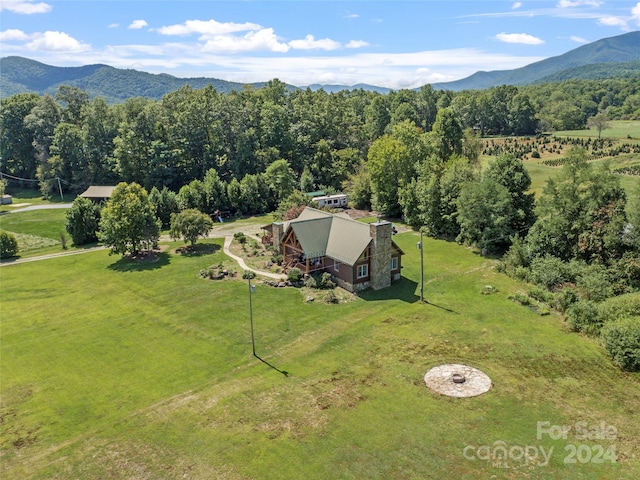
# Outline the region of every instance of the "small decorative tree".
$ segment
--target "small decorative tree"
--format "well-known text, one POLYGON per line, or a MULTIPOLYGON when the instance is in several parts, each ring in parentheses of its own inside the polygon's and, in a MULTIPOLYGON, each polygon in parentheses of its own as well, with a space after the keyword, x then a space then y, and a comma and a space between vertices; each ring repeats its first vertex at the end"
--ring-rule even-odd
POLYGON ((18 251, 18 244, 15 236, 5 231, 0 231, 0 258, 4 259, 14 257, 18 251))
POLYGON ((171 227, 170 234, 173 239, 183 238, 186 244, 188 241, 193 247, 199 237, 205 237, 209 231, 213 226, 213 222, 209 216, 195 209, 188 209, 179 213, 171 215, 171 227))

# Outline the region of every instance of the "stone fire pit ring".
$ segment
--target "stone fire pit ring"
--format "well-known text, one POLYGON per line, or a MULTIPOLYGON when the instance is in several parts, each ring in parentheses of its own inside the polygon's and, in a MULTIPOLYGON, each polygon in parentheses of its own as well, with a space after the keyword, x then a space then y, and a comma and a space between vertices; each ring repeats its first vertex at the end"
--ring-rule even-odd
POLYGON ((487 392, 491 388, 492 384, 491 380, 485 373, 478 369, 462 364, 446 364, 434 367, 425 374, 424 379, 426 386, 434 392, 451 397, 462 398, 477 396, 487 392))

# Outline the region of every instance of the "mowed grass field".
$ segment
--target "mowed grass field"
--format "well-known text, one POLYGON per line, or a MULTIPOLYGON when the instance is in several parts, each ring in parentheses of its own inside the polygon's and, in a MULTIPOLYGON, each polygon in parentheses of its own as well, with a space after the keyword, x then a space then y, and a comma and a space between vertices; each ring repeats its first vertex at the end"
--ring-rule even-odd
POLYGON ((247 281, 238 280, 212 281, 199 278, 198 270, 225 260, 221 240, 206 240, 217 246, 213 254, 186 257, 172 252, 181 244, 169 244, 156 263, 132 263, 103 251, 1 267, 1 478, 200 479, 358 479, 491 478, 634 479, 640 477, 640 375, 619 372, 595 340, 568 333, 559 316, 541 316, 507 298, 526 287, 495 271, 495 262, 454 244, 425 238, 425 304, 418 302, 420 266, 415 234, 410 232, 393 237, 406 253, 402 280, 387 290, 365 293, 349 304, 306 303, 299 290, 258 285, 252 302, 257 353, 275 369, 251 356, 247 281), (445 363, 464 363, 483 370, 494 382, 490 392, 475 398, 455 399, 435 394, 424 387, 423 376, 430 368, 445 363), (538 421, 570 429, 563 439, 538 434, 538 421), (500 445, 512 453, 499 465, 484 455, 500 445), (588 428, 592 435, 585 439, 575 424, 588 428), (497 293, 481 294, 489 284, 497 293), (617 459, 601 454, 615 450, 617 459), (608 439, 597 432, 606 426, 608 439))

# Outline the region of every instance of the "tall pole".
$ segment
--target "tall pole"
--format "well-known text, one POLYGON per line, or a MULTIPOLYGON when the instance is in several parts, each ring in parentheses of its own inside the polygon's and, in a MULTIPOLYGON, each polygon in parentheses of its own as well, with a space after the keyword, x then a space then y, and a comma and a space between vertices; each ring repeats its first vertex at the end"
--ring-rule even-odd
POLYGON ((249 296, 250 318, 251 339, 252 345, 252 351, 254 356, 257 356, 256 355, 254 336, 253 318, 252 313, 252 292, 251 277, 249 274, 248 278, 249 296))
POLYGON ((420 250, 421 270, 421 274, 420 297, 420 301, 423 302, 424 300, 424 269, 423 246, 423 232, 421 227, 420 229, 420 250))
POLYGON ((61 200, 64 201, 64 199, 61 184, 60 179, 61 178, 57 177, 57 181, 59 189, 60 194, 61 196, 61 200))

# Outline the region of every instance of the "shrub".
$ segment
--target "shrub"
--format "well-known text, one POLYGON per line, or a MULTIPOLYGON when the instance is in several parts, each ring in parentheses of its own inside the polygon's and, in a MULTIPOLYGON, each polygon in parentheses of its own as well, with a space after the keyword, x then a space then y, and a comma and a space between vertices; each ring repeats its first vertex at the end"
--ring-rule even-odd
POLYGON ((631 317, 612 322, 604 326, 601 333, 605 348, 607 352, 612 358, 615 363, 625 370, 632 371, 640 371, 640 317, 631 317))
POLYGON ((331 289, 335 288, 335 284, 332 280, 331 278, 331 274, 327 272, 324 272, 321 277, 320 282, 320 288, 327 289, 331 289))
POLYGON ((530 298, 525 294, 521 292, 516 292, 515 294, 508 297, 511 300, 521 304, 521 305, 526 306, 530 306, 531 302, 530 298))
POLYGON ((597 306, 594 302, 587 300, 580 300, 572 305, 567 311, 567 319, 570 327, 573 331, 585 333, 589 335, 597 335, 602 327, 602 320, 599 314, 597 306))
POLYGON ((298 268, 296 267, 292 267, 289 271, 287 275, 288 280, 291 282, 299 282, 303 275, 302 271, 298 268))
POLYGON ((325 302, 331 304, 333 304, 338 303, 338 299, 334 292, 333 291, 329 291, 326 295, 324 299, 325 302))
POLYGON ((18 251, 18 243, 15 236, 5 231, 0 231, 0 258, 4 259, 12 257, 16 255, 18 251))
POLYGON ((239 243, 244 245, 245 244, 247 240, 245 234, 241 232, 238 232, 234 234, 234 239, 236 239, 239 243))
POLYGON ((555 293, 554 298, 552 303, 554 307, 559 311, 564 313, 575 303, 577 302, 579 298, 576 292, 573 288, 569 287, 565 287, 555 293))
POLYGON ((281 254, 271 255, 271 262, 278 265, 278 266, 282 265, 283 261, 283 255, 281 254))
POLYGON ((532 150, 531 156, 532 158, 536 158, 537 159, 541 158, 539 151, 535 150, 533 152, 532 150))
POLYGON ((597 265, 594 265, 583 269, 582 273, 577 276, 576 283, 577 287, 583 291, 586 298, 595 302, 600 302, 614 295, 612 285, 605 268, 597 265))
POLYGON ((308 288, 315 288, 317 287, 317 283, 314 277, 313 276, 309 276, 305 281, 305 286, 308 288))
POLYGON ((544 257, 534 259, 531 264, 530 279, 531 282, 545 287, 550 290, 570 280, 566 272, 566 266, 560 259, 552 256, 546 256, 544 257))
POLYGON ((629 294, 611 298, 598 305, 599 314, 604 324, 628 317, 640 317, 640 295, 636 294, 629 294))
POLYGON ((528 291, 528 295, 538 301, 550 304, 553 300, 553 294, 547 290, 538 286, 534 286, 528 291))

